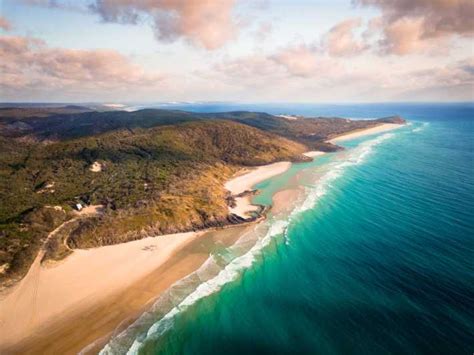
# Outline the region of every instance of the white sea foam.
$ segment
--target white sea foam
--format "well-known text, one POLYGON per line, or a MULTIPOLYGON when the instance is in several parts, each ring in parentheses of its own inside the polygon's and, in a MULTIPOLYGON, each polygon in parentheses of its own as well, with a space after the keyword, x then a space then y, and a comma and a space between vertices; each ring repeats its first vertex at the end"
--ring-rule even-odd
MULTIPOLYGON (((263 250, 271 241, 275 237, 284 233, 289 224, 289 220, 277 220, 272 223, 263 237, 256 240, 255 244, 244 254, 235 258, 227 265, 215 276, 199 284, 195 290, 186 297, 163 317, 152 325, 146 333, 146 336, 135 339, 128 350, 127 354, 137 354, 144 341, 158 338, 168 330, 172 325, 173 317, 179 313, 185 310, 197 301, 218 291, 226 284, 234 280, 239 276, 241 271, 250 267, 263 250)), ((117 347, 110 343, 99 353, 102 354, 114 354, 117 347)), ((201 267, 197 272, 201 272, 209 266, 209 259, 208 265, 201 267)), ((126 336, 127 329, 122 335, 122 338, 126 336)))
POLYGON ((415 132, 419 132, 425 129, 429 124, 428 122, 424 122, 422 125, 413 129, 412 132, 417 133, 415 132))
POLYGON ((387 133, 365 142, 343 155, 329 166, 327 172, 323 174, 313 186, 308 189, 307 196, 301 205, 294 208, 290 215, 282 219, 273 218, 265 223, 257 225, 254 232, 245 234, 230 248, 232 254, 237 256, 228 262, 225 257, 212 255, 197 271, 172 286, 168 292, 157 300, 150 311, 144 314, 131 326, 111 340, 99 354, 106 355, 118 353, 137 354, 145 341, 159 338, 173 326, 175 316, 188 308, 199 300, 218 291, 226 284, 238 278, 242 271, 250 267, 262 252, 265 247, 269 245, 273 238, 281 236, 288 242, 287 234, 288 228, 292 221, 297 215, 314 207, 318 200, 328 192, 334 181, 340 177, 348 167, 361 164, 372 151, 375 146, 394 136, 394 133, 387 133), (156 311, 166 309, 163 305, 172 305, 162 317, 157 317, 156 311), (187 287, 195 287, 186 294, 187 287), (177 291, 173 292, 174 287, 177 291))
POLYGON ((308 189, 306 198, 302 204, 293 210, 290 216, 294 216, 314 207, 318 200, 327 193, 335 180, 342 176, 347 167, 358 165, 364 162, 366 157, 370 154, 375 146, 394 136, 394 133, 387 133, 365 142, 354 149, 346 156, 339 160, 337 160, 330 165, 329 169, 313 186, 308 189))

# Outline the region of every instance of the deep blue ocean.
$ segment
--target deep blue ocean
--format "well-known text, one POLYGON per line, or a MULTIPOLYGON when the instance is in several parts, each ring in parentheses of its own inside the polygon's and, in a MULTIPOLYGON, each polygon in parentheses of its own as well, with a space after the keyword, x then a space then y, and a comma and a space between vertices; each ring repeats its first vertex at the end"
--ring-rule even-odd
POLYGON ((257 185, 261 192, 255 202, 271 204, 273 194, 286 189, 297 189, 289 210, 274 214, 228 249, 212 255, 203 267, 170 290, 133 326, 114 338, 103 353, 176 354, 472 354, 474 350, 474 104, 460 104, 360 104, 348 105, 272 104, 208 104, 166 105, 167 108, 206 112, 241 110, 310 116, 334 116, 360 119, 400 115, 409 121, 408 125, 397 130, 344 142, 345 151, 325 155, 311 163, 296 164, 284 174, 257 185))

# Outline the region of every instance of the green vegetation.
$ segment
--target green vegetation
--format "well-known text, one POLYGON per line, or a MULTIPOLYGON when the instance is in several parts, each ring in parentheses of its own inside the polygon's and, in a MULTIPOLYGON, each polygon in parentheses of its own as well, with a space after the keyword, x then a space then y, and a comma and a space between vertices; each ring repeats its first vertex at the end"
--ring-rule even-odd
MULTIPOLYGON (((83 204, 102 204, 107 207, 104 216, 82 219, 69 228, 67 242, 72 247, 87 247, 118 243, 151 235, 196 229, 229 223, 226 200, 227 195, 222 183, 243 165, 259 165, 281 160, 302 160, 303 145, 236 123, 222 120, 193 122, 147 129, 121 129, 97 135, 46 143, 1 137, 0 178, 0 265, 9 265, 4 276, 13 276, 24 272, 49 232, 71 215, 61 212, 62 219, 52 219, 49 215, 37 214, 46 206, 61 206, 67 208, 79 202, 83 204), (89 169, 95 161, 101 163, 102 171, 94 172, 89 169)), ((48 242, 47 258, 56 259, 68 254, 62 248, 63 238, 59 232, 57 237, 48 242)), ((48 208, 49 213, 58 212, 53 208, 48 208)))
POLYGON ((76 203, 105 206, 103 214, 75 219, 62 227, 47 241, 45 259, 60 259, 70 254, 70 248, 84 248, 124 242, 153 235, 185 231, 240 222, 238 217, 228 215, 229 195, 223 187, 223 182, 243 166, 253 166, 285 160, 298 161, 309 160, 300 153, 318 147, 333 150, 338 148, 323 142, 329 137, 352 130, 372 126, 379 123, 374 121, 351 121, 340 119, 304 119, 290 120, 262 113, 236 112, 217 114, 197 114, 180 111, 155 110, 95 112, 83 107, 75 106, 51 109, 0 109, 0 281, 10 280, 23 276, 50 232, 63 223, 75 216, 72 208, 76 203), (100 166, 100 171, 91 171, 94 162, 100 166))

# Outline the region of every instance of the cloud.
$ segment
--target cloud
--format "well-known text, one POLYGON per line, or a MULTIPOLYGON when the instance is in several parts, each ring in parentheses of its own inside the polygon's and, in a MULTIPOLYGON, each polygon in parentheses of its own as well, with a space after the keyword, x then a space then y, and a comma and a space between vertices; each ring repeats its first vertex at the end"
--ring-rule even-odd
POLYGON ((235 0, 107 0, 97 0, 89 6, 92 11, 99 14, 103 21, 127 24, 136 24, 144 19, 151 18, 156 38, 162 41, 172 41, 183 38, 194 44, 210 50, 219 48, 229 41, 235 38, 237 34, 237 25, 232 15, 235 0))
POLYGON ((272 22, 261 22, 256 30, 253 35, 254 35, 255 39, 260 43, 264 42, 272 33, 273 31, 273 27, 271 23, 272 22))
POLYGON ((268 89, 273 86, 273 90, 278 90, 282 89, 282 85, 288 85, 292 82, 302 82, 317 81, 321 83, 330 81, 336 78, 337 80, 346 73, 340 61, 328 57, 319 52, 318 48, 303 44, 282 47, 269 54, 255 54, 222 61, 215 65, 211 70, 222 75, 221 77, 211 76, 214 80, 223 80, 236 85, 243 85, 251 87, 264 87, 268 89))
POLYGON ((88 11, 84 4, 76 0, 17 0, 18 2, 29 6, 33 6, 44 7, 54 9, 61 9, 79 12, 83 12, 88 11))
POLYGON ((355 19, 349 19, 339 23, 330 29, 327 34, 324 35, 322 41, 322 47, 326 49, 331 56, 351 56, 359 54, 366 50, 368 48, 366 44, 356 38, 354 34, 354 30, 361 26, 362 21, 359 17, 355 19))
POLYGON ((401 55, 424 50, 439 45, 439 40, 451 39, 457 37, 471 37, 474 33, 474 1, 470 0, 354 0, 355 3, 365 6, 373 6, 379 8, 382 12, 379 22, 384 35, 380 43, 382 51, 395 54, 401 55))
POLYGON ((47 47, 45 42, 34 38, 14 36, 0 36, 0 56, 4 59, 0 65, 1 76, 0 83, 2 90, 2 95, 13 95, 18 92, 23 96, 26 91, 32 93, 42 91, 68 91, 76 93, 101 93, 105 91, 129 90, 133 88, 150 87, 162 81, 164 77, 154 74, 146 74, 144 70, 130 62, 127 58, 116 51, 99 49, 93 50, 78 50, 47 47))
POLYGON ((384 30, 385 36, 379 42, 383 51, 387 53, 391 53, 401 55, 409 54, 414 52, 418 52, 429 49, 433 45, 432 41, 426 40, 423 39, 423 20, 419 18, 401 18, 387 25, 384 30))
POLYGON ((474 57, 470 57, 445 66, 439 66, 407 73, 402 79, 408 86, 395 98, 402 100, 431 100, 435 99, 441 101, 474 101, 474 57))
POLYGON ((11 30, 12 27, 11 24, 5 17, 1 16, 0 17, 0 29, 4 29, 2 30, 7 31, 11 30))
POLYGON ((271 58, 277 63, 285 67, 290 74, 296 76, 306 77, 311 76, 316 72, 318 67, 317 58, 314 49, 311 48, 305 45, 298 45, 300 46, 289 47, 281 49, 275 54, 271 58))
POLYGON ((270 54, 255 54, 229 60, 225 60, 214 66, 214 69, 231 77, 241 80, 248 80, 252 83, 255 79, 260 82, 264 78, 272 80, 277 78, 280 79, 292 77, 297 78, 306 78, 313 77, 319 72, 322 61, 317 55, 316 48, 303 44, 283 47, 270 54))

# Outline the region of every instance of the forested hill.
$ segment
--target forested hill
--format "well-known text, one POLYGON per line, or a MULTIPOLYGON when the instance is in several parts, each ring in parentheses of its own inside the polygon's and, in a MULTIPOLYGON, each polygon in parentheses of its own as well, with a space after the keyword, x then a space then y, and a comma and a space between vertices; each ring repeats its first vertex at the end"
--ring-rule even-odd
POLYGON ((132 112, 120 111, 110 111, 102 112, 92 111, 80 106, 67 106, 64 108, 44 109, 24 109, 6 108, 0 109, 0 135, 11 137, 26 137, 37 140, 62 140, 82 137, 99 134, 119 129, 133 130, 139 128, 148 128, 165 125, 169 125, 186 122, 214 119, 222 119, 234 121, 283 136, 292 140, 296 140, 313 148, 322 148, 329 151, 338 149, 336 147, 322 144, 325 140, 339 134, 358 129, 367 128, 385 122, 405 122, 399 117, 390 117, 377 120, 349 120, 341 118, 327 118, 321 117, 309 118, 295 117, 290 119, 265 113, 241 111, 218 113, 197 113, 175 110, 147 109, 132 112))
MULTIPOLYGON (((71 248, 96 246, 118 243, 153 235, 184 231, 239 222, 238 218, 228 215, 229 196, 223 187, 225 180, 242 167, 264 164, 283 160, 298 161, 308 160, 300 153, 325 144, 324 139, 333 135, 381 123, 376 121, 350 121, 342 119, 287 119, 262 113, 236 112, 217 114, 198 114, 180 111, 153 110, 96 112, 79 106, 47 109, 2 108, 0 115, 0 281, 17 279, 25 273, 49 233, 66 220, 74 219, 47 243, 47 259, 59 259, 67 255, 71 248), (71 208, 76 205, 104 205, 103 214, 78 218, 71 208)), ((338 148, 328 144, 328 149, 338 148)))

